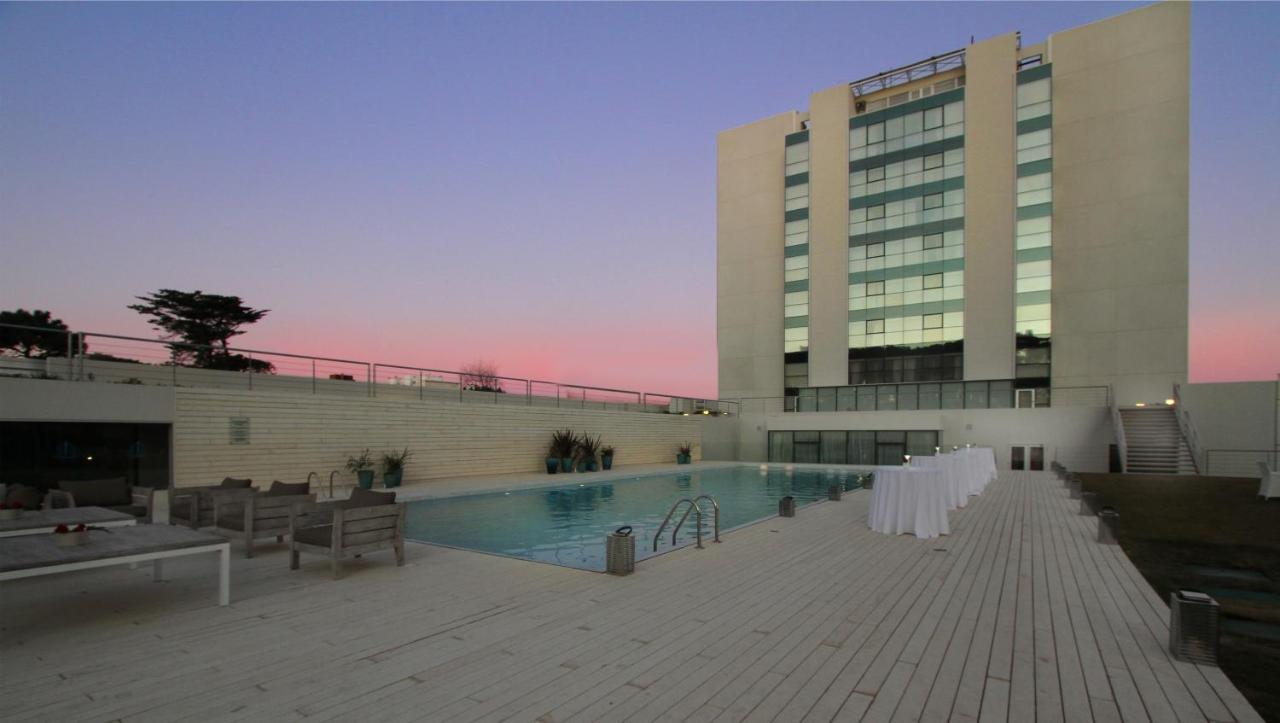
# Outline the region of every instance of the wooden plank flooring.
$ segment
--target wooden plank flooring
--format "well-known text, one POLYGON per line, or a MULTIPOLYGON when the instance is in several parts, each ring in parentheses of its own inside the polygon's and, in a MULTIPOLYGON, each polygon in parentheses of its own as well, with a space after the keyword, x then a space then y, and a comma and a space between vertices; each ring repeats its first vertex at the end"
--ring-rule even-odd
POLYGON ((1166 653, 1168 609, 1118 548, 1095 543, 1096 520, 1076 515, 1077 505, 1047 473, 1006 473, 966 508, 951 513, 952 536, 931 540, 879 535, 866 529, 867 491, 802 509, 795 519, 773 519, 730 533, 704 550, 685 549, 642 563, 634 576, 619 578, 434 546, 411 545, 403 569, 379 553, 349 564, 345 578, 332 582, 325 561, 303 558, 303 570, 291 573, 283 546, 269 546, 255 559, 233 558, 232 606, 215 607, 216 567, 198 559, 166 565, 167 583, 151 583, 149 570, 108 569, 9 583, 0 588, 0 685, 8 720, 165 721, 191 720, 854 721, 1259 721, 1255 712, 1218 669, 1177 662, 1166 653))

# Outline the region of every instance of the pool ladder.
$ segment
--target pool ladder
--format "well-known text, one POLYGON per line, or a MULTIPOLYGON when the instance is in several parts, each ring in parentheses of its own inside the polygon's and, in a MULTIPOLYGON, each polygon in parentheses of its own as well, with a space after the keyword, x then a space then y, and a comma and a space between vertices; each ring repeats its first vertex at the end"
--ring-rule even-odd
POLYGON ((695 512, 696 542, 696 547, 704 550, 702 535, 702 509, 698 504, 698 500, 705 500, 710 502, 713 508, 714 532, 714 542, 719 543, 720 522, 719 517, 720 509, 716 500, 710 495, 704 494, 693 498, 681 498, 673 504, 663 521, 653 539, 653 551, 656 552, 663 531, 676 511, 685 505, 684 513, 674 527, 672 533, 672 546, 676 544, 678 532, 691 512, 695 512))

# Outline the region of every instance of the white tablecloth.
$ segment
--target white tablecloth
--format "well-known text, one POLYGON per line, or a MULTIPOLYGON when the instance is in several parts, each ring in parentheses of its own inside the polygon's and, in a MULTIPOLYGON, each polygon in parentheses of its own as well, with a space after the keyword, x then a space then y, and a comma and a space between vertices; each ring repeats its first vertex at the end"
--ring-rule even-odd
POLYGON ((868 522, 872 530, 887 534, 899 534, 910 533, 919 538, 931 538, 950 533, 947 515, 947 483, 942 469, 892 466, 877 466, 875 470, 868 522))
POLYGON ((998 475, 993 450, 985 447, 973 447, 958 450, 952 454, 964 460, 969 470, 973 485, 971 494, 980 494, 987 484, 995 480, 998 475))
POLYGON ((915 456, 911 458, 911 468, 939 469, 943 472, 946 494, 947 509, 951 510, 965 507, 972 490, 971 470, 965 462, 951 455, 939 455, 935 456, 915 456))

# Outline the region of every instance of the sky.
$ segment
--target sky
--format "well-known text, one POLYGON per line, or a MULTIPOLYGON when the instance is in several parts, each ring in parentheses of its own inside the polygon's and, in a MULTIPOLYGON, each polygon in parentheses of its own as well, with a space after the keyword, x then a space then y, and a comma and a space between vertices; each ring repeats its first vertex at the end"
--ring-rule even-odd
MULTIPOLYGON (((154 337, 144 319, 126 307, 137 296, 163 287, 237 295, 271 313, 236 341, 246 347, 449 369, 489 359, 506 375, 687 395, 715 396, 715 133, 782 111, 806 109, 809 93, 1018 29, 1025 43, 1141 5, 1123 3, 715 4, 23 4, 0 4, 0 308, 48 308, 75 329, 154 337)), ((1193 7, 1191 210, 1191 380, 1265 380, 1280 372, 1280 195, 1280 98, 1269 79, 1280 76, 1280 4, 1212 3, 1193 7)))

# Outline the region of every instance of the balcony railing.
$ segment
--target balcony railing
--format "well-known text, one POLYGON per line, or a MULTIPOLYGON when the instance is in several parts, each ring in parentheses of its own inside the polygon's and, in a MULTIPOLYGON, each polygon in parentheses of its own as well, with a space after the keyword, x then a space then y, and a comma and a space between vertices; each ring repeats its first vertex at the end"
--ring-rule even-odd
POLYGON ((907 411, 966 409, 1004 409, 1022 407, 1110 407, 1110 387, 1104 386, 1056 387, 1035 389, 1030 404, 1019 404, 1018 392, 1022 390, 1015 389, 1013 380, 980 380, 976 381, 925 382, 855 385, 839 387, 816 387, 801 389, 799 394, 780 397, 759 397, 739 399, 742 413, 907 411))
POLYGON ((0 376, 58 379, 81 382, 181 386, 262 391, 535 406, 711 416, 737 414, 737 402, 470 372, 232 347, 216 347, 95 332, 49 330, 1 324, 5 328, 35 333, 42 357, 26 357, 14 352, 0 354, 0 376), (225 360, 230 353, 248 358, 253 368, 241 371, 212 368, 193 362, 201 353, 225 360))

